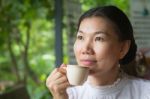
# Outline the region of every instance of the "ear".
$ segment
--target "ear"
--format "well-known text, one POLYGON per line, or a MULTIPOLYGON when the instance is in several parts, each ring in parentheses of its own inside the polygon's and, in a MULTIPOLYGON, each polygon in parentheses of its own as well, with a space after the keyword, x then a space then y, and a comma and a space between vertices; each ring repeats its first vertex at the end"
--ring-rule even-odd
POLYGON ((121 45, 120 55, 120 59, 121 59, 126 55, 129 50, 131 42, 130 40, 125 40, 127 41, 123 41, 121 45))

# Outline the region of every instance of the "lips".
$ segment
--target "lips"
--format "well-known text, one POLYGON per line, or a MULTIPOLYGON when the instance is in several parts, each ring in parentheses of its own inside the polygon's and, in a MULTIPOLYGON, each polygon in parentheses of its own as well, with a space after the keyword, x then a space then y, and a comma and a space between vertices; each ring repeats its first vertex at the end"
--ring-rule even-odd
POLYGON ((93 65, 96 64, 97 61, 96 60, 84 59, 79 61, 82 62, 80 63, 87 67, 95 66, 93 65))

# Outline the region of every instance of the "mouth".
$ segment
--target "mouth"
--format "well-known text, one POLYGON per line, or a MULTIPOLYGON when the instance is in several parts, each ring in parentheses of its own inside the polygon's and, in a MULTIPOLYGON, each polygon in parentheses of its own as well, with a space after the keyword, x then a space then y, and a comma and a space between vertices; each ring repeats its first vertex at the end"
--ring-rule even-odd
POLYGON ((91 67, 95 65, 97 61, 95 60, 80 60, 81 64, 85 66, 86 67, 91 67))

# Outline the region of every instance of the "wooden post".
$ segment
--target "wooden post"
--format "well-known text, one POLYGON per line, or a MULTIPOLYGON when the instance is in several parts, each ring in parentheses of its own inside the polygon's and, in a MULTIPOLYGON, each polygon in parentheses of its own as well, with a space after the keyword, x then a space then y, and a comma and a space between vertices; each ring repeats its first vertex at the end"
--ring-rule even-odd
POLYGON ((56 62, 56 67, 59 67, 60 65, 63 61, 63 47, 62 32, 62 23, 63 15, 62 0, 55 0, 55 48, 56 62))

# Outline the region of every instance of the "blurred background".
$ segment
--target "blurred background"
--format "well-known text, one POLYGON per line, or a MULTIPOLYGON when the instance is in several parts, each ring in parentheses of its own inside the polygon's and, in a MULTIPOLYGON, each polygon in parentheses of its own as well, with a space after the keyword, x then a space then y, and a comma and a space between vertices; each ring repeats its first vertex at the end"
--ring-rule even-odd
POLYGON ((136 65, 139 64, 136 69, 130 71, 130 66, 128 69, 129 73, 139 75, 137 76, 144 77, 146 74, 148 79, 149 75, 149 58, 150 36, 150 19, 149 12, 150 4, 149 0, 0 0, 0 99, 52 99, 51 93, 48 90, 45 85, 46 78, 55 67, 59 67, 60 63, 74 64, 76 63, 72 49, 75 35, 76 31, 77 23, 79 16, 85 11, 92 7, 100 6, 105 5, 114 5, 118 7, 124 11, 128 15, 132 22, 135 29, 135 35, 136 41, 138 45, 138 56, 132 64, 136 65), (146 26, 148 28, 141 29, 146 26), (137 12, 137 6, 139 10, 137 12), (140 34, 144 32, 146 34, 140 34), (142 61, 144 57, 144 61, 140 62, 142 61))

